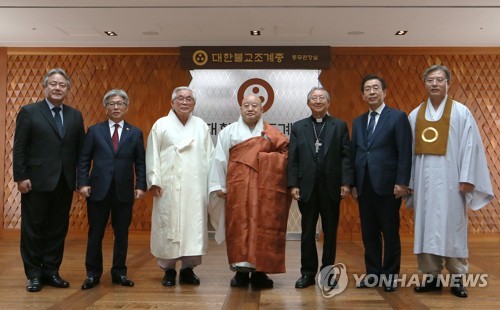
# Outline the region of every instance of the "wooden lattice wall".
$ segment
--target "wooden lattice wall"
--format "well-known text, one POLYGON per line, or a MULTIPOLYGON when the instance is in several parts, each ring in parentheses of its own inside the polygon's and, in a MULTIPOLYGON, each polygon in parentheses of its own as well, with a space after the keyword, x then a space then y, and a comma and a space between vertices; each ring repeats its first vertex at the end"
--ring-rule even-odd
MULTIPOLYGON (((180 69, 179 62, 178 49, 164 49, 160 50, 148 50, 144 52, 132 50, 95 51, 91 50, 86 53, 77 50, 33 53, 24 51, 20 53, 14 52, 9 53, 7 59, 7 90, 5 136, 5 180, 3 200, 3 229, 20 228, 20 195, 13 181, 12 170, 12 150, 16 116, 21 106, 33 102, 43 99, 42 77, 52 67, 63 67, 71 77, 71 90, 67 102, 82 112, 86 127, 106 119, 102 99, 105 93, 114 88, 124 89, 130 97, 130 104, 126 120, 142 129, 146 139, 153 124, 158 118, 165 115, 170 108, 170 96, 175 87, 189 84, 190 78, 189 72, 180 69)), ((134 213, 131 230, 149 230, 151 226, 151 212, 152 198, 148 195, 134 205, 134 213)), ((78 195, 74 195, 70 219, 70 230, 87 230, 87 216, 85 200, 78 195)))
MULTIPOLYGON (((68 102, 82 111, 87 126, 106 119, 101 102, 103 94, 111 88, 122 88, 131 96, 131 103, 127 120, 143 129, 146 136, 155 120, 166 113, 169 108, 169 97, 174 87, 189 84, 190 79, 189 72, 180 68, 178 49, 105 50, 87 49, 47 49, 43 50, 25 49, 0 49, 0 53, 6 53, 6 98, 5 115, 5 129, 3 197, 3 229, 16 229, 20 228, 20 196, 12 179, 12 148, 16 114, 21 106, 44 97, 40 79, 51 67, 64 67, 71 76, 73 85, 68 102)), ((332 48, 332 68, 323 71, 320 80, 332 95, 331 113, 343 119, 350 125, 355 117, 366 111, 366 104, 361 100, 360 83, 364 74, 375 73, 384 77, 388 84, 387 104, 409 113, 426 95, 420 76, 424 69, 433 64, 442 64, 448 66, 454 75, 450 92, 454 98, 468 106, 473 113, 480 128, 487 154, 495 195, 500 195, 500 182, 497 139, 500 133, 500 103, 500 49, 484 49, 416 48, 412 49, 382 48, 332 48)), ((496 197, 491 204, 477 212, 469 212, 470 232, 475 233, 494 233, 500 230, 500 207, 496 197)), ((339 234, 344 239, 359 239, 360 231, 358 207, 350 198, 343 202, 339 234)), ((135 204, 132 230, 150 230, 151 196, 135 204)), ((75 194, 70 223, 72 230, 86 230, 87 224, 85 202, 75 194)), ((413 231, 412 211, 401 208, 401 233, 410 235, 413 231)))
MULTIPOLYGON (((386 104, 409 113, 426 98, 426 94, 421 75, 425 69, 434 64, 446 65, 452 71, 452 83, 449 91, 454 99, 465 104, 473 113, 480 129, 488 161, 495 197, 499 197, 500 193, 499 155, 500 151, 498 144, 500 132, 500 49, 427 48, 332 48, 332 68, 323 72, 320 79, 332 96, 331 113, 343 119, 351 126, 354 118, 367 111, 367 105, 361 98, 361 80, 367 74, 374 73, 384 77, 388 86, 386 104)), ((490 204, 476 212, 469 211, 469 232, 474 233, 496 233, 500 231, 500 206, 498 200, 495 198, 490 204)), ((351 232, 352 235, 359 235, 360 225, 358 208, 352 199, 344 202, 339 230, 339 234, 351 232)), ((406 234, 413 234, 413 210, 401 207, 401 233, 406 234)))

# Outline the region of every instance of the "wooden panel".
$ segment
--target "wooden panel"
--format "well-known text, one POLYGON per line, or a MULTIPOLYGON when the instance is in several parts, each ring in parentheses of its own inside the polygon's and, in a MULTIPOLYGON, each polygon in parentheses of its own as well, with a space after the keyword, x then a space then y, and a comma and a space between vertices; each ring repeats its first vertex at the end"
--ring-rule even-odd
MULTIPOLYGON (((361 80, 367 74, 373 73, 381 76, 386 80, 388 87, 386 103, 390 106, 409 113, 427 97, 421 76, 425 69, 434 64, 446 65, 452 71, 452 83, 449 91, 453 98, 465 104, 474 115, 481 132, 490 170, 495 196, 500 195, 500 186, 498 137, 500 133, 500 107, 498 103, 500 99, 500 49, 487 49, 488 53, 480 49, 460 48, 450 49, 460 54, 449 53, 447 49, 400 49, 378 48, 371 49, 353 48, 332 49, 332 68, 322 71, 321 80, 332 96, 331 113, 347 122, 350 128, 355 117, 367 111, 367 107, 361 96, 361 80)), ((473 233, 498 233, 500 228, 500 206, 496 198, 487 207, 475 212, 469 211, 469 230, 473 233)), ((344 202, 338 233, 352 232, 353 239, 357 239, 360 231, 359 213, 356 202, 351 199, 344 202)), ((406 234, 413 234, 413 211, 402 207, 401 212, 401 233, 406 234)))
MULTIPOLYGON (((8 48, 7 52, 5 121, 5 142, 3 214, 3 228, 20 228, 20 197, 12 180, 12 146, 16 115, 21 105, 41 99, 43 95, 41 79, 48 69, 58 66, 65 68, 72 77, 73 86, 68 102, 82 111, 87 126, 106 119, 101 102, 105 92, 112 88, 124 88, 132 98, 127 120, 143 129, 146 137, 155 120, 170 110, 169 97, 174 87, 188 84, 190 80, 189 71, 180 69, 178 49, 166 48, 85 49, 71 48, 8 48)), ((499 114, 500 84, 500 48, 475 48, 464 47, 460 48, 332 48, 332 67, 322 72, 320 80, 332 95, 331 113, 347 122, 350 127, 355 117, 366 111, 366 105, 361 98, 360 83, 363 76, 374 72, 385 78, 388 84, 387 104, 409 113, 426 95, 420 76, 424 69, 433 64, 442 64, 448 66, 454 75, 450 91, 453 97, 468 106, 478 122, 487 154, 495 195, 500 195, 500 163, 498 159, 499 114)), ((472 233, 495 233, 500 231, 500 208, 497 198, 491 204, 477 212, 469 212, 469 228, 472 233)), ((342 202, 341 218, 339 228, 339 238, 343 240, 360 240, 359 214, 357 204, 349 198, 342 202)), ((152 198, 148 195, 135 205, 132 230, 150 230, 152 198)), ((75 195, 71 217, 71 230, 86 230, 86 211, 84 201, 75 195)), ((401 208, 401 232, 410 236, 413 232, 412 211, 401 208)))
MULTIPOLYGON (((170 98, 172 90, 177 86, 189 84, 190 78, 189 72, 179 69, 179 55, 167 55, 156 53, 143 55, 127 54, 117 50, 114 56, 109 49, 100 55, 94 49, 90 55, 79 49, 79 54, 58 54, 54 52, 44 55, 35 53, 32 55, 25 52, 17 54, 10 52, 8 57, 5 137, 6 139, 5 156, 4 217, 4 228, 20 228, 20 195, 14 185, 12 173, 12 149, 15 126, 15 118, 21 106, 43 98, 42 76, 52 67, 63 67, 71 77, 72 83, 67 102, 82 112, 86 127, 106 119, 102 98, 107 91, 113 88, 125 89, 130 98, 130 106, 126 120, 143 130, 146 139, 153 124, 158 118, 166 114, 170 108, 170 98)), ((131 230, 150 230, 152 197, 148 196, 135 204, 131 230)), ((75 194, 69 223, 72 230, 86 230, 87 224, 85 200, 75 194)))
MULTIPOLYGON (((7 61, 7 49, 3 47, 0 47, 0 102, 6 102, 6 83, 7 61)), ((0 107, 0 128, 5 128, 6 120, 6 107, 3 103, 0 107)), ((5 135, 0 135, 0 150, 5 150, 5 135)), ((0 227, 3 227, 4 221, 4 208, 0 208, 0 227)), ((0 176, 5 176, 5 166, 0 164, 0 176)), ((0 152, 0 163, 5 161, 6 152, 0 152)), ((0 188, 4 189, 5 178, 0 178, 0 188)), ((2 232, 0 229, 0 237, 2 236, 2 232)))

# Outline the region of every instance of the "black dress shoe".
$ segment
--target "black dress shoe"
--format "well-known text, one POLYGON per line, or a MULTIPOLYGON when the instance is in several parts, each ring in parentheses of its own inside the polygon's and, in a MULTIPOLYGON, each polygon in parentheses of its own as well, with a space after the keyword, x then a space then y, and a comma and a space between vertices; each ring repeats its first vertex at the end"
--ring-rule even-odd
POLYGON ((311 275, 303 275, 296 281, 295 286, 295 288, 306 288, 310 286, 315 284, 315 276, 311 275))
POLYGON ((119 275, 121 276, 112 276, 112 283, 122 285, 120 286, 124 286, 133 287, 135 283, 124 275, 119 275))
POLYGON ((176 282, 175 278, 176 278, 177 273, 175 269, 168 269, 167 271, 166 269, 164 276, 162 280, 162 285, 165 286, 175 286, 176 282))
POLYGON ((37 292, 41 290, 42 288, 41 278, 38 277, 28 278, 28 282, 26 286, 26 290, 29 292, 37 292))
POLYGON ((236 271, 236 272, 235 276, 231 279, 230 284, 231 287, 245 287, 249 285, 250 279, 249 277, 250 273, 246 272, 236 271))
POLYGON ((272 288, 274 283, 273 284, 273 280, 268 277, 265 272, 253 272, 251 276, 251 285, 257 288, 272 288))
POLYGON ((67 288, 70 286, 69 282, 65 280, 62 278, 57 274, 57 275, 48 276, 44 276, 43 279, 42 278, 44 284, 47 284, 54 287, 61 288, 67 288))
POLYGON ((101 277, 87 277, 84 281, 81 288, 82 289, 84 290, 93 288, 94 287, 99 284, 100 278, 101 277))
POLYGON ((393 292, 397 291, 397 283, 392 283, 390 284, 384 284, 384 291, 387 292, 393 292))
POLYGON ((427 279, 421 286, 417 286, 414 288, 414 292, 419 293, 434 291, 442 290, 442 285, 441 285, 436 281, 438 281, 437 277, 432 280, 433 281, 428 282, 427 279))
POLYGON ((456 297, 464 298, 468 297, 468 293, 462 282, 458 283, 460 284, 451 287, 451 291, 453 295, 458 296, 456 297))
POLYGON ((188 268, 181 269, 179 275, 179 283, 183 284, 198 285, 200 284, 200 280, 198 276, 194 273, 192 268, 190 267, 186 267, 188 268))

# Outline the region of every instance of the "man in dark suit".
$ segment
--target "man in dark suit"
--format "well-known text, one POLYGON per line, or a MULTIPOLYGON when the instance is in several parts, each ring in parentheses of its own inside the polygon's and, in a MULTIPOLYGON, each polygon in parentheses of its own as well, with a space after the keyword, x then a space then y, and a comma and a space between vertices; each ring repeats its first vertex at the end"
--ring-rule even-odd
POLYGON ((391 292, 397 290, 397 277, 400 269, 401 247, 399 233, 400 221, 399 210, 401 203, 401 197, 406 195, 411 172, 412 134, 407 115, 403 112, 386 106, 384 100, 386 93, 386 82, 381 78, 375 75, 367 75, 362 79, 361 88, 363 100, 368 103, 369 111, 361 115, 353 121, 352 138, 352 152, 355 171, 355 182, 352 191, 353 197, 358 200, 363 242, 365 249, 365 263, 367 276, 357 284, 357 288, 362 288, 379 285, 384 287, 384 291, 391 292))
POLYGON ((111 270, 112 282, 124 286, 133 286, 134 282, 127 277, 126 259, 128 246, 128 231, 132 218, 134 199, 142 198, 147 188, 145 176, 145 151, 142 131, 123 120, 128 110, 129 98, 125 91, 115 89, 106 93, 103 99, 103 104, 109 119, 90 127, 86 135, 78 163, 78 186, 80 194, 87 198, 88 221, 89 225, 86 258, 86 269, 87 275, 81 289, 90 289, 98 284, 103 271, 102 241, 104 236, 110 213, 114 236, 114 242, 113 261, 111 270))
POLYGON ((69 224, 69 214, 76 182, 76 163, 85 132, 81 112, 63 103, 70 89, 70 78, 63 69, 57 68, 49 71, 45 76, 42 83, 45 89, 45 99, 22 107, 17 116, 13 152, 13 167, 14 179, 21 194, 21 254, 28 282, 26 289, 30 292, 40 291, 43 284, 64 288, 69 287, 69 283, 59 276, 59 272, 64 250, 64 243, 69 224))
POLYGON ((295 284, 295 288, 305 288, 315 283, 315 276, 318 270, 318 258, 315 239, 317 222, 320 214, 324 238, 321 269, 334 264, 336 253, 336 239, 341 199, 347 197, 350 191, 350 186, 353 182, 353 168, 351 162, 350 143, 347 125, 344 121, 330 116, 327 113, 330 102, 330 96, 324 88, 314 87, 307 96, 307 103, 312 113, 311 117, 306 118, 293 124, 290 139, 288 166, 288 185, 292 198, 298 201, 298 205, 302 216, 301 223, 302 232, 301 237, 301 276, 295 284))

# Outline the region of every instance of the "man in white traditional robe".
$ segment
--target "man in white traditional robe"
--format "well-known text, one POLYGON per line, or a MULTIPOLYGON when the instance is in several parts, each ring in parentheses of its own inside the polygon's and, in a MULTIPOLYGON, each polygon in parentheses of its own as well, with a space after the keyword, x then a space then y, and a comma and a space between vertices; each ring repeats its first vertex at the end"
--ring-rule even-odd
POLYGON ((443 285, 441 274, 444 265, 451 275, 450 285, 452 293, 458 297, 467 297, 468 293, 461 278, 468 273, 468 243, 467 239, 468 209, 477 210, 486 205, 493 197, 493 193, 484 150, 478 127, 470 110, 464 105, 451 99, 448 94, 452 74, 445 66, 435 65, 427 69, 423 75, 424 84, 429 96, 428 100, 411 112, 409 118, 413 133, 414 151, 410 188, 413 194, 407 201, 407 206, 414 207, 415 227, 414 252, 417 256, 419 271, 427 275, 426 281, 413 289, 416 293, 441 290, 443 285))
POLYGON ((172 94, 172 108, 167 116, 158 119, 152 128, 148 139, 146 153, 146 166, 147 184, 154 197, 154 203, 152 212, 151 249, 152 253, 157 259, 158 265, 166 272, 161 283, 165 286, 174 286, 177 273, 175 267, 178 260, 182 262, 179 277, 179 282, 185 284, 199 285, 200 281, 192 269, 201 263, 201 258, 207 251, 207 214, 208 192, 208 176, 212 161, 214 148, 207 124, 201 119, 192 115, 196 100, 193 91, 187 87, 177 87, 172 94))

